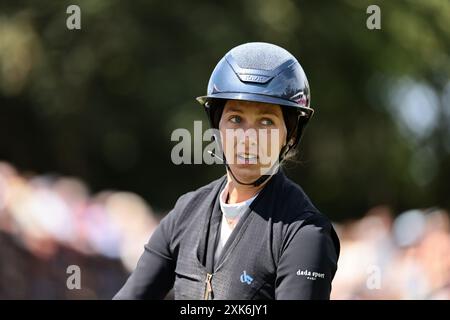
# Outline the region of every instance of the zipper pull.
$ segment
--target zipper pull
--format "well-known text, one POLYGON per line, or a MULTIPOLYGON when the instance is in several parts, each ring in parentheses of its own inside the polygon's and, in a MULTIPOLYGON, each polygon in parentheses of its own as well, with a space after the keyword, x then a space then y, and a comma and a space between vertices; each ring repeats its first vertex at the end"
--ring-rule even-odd
POLYGON ((205 282, 206 283, 205 287, 204 300, 209 300, 210 293, 212 296, 212 289, 211 280, 213 275, 209 273, 207 273, 207 276, 205 282))

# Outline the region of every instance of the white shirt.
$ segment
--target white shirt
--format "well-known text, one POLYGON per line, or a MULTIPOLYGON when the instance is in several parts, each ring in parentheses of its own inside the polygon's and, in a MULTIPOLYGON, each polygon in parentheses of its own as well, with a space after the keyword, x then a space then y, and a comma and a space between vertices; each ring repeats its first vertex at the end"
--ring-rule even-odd
POLYGON ((219 198, 220 200, 220 206, 222 213, 222 217, 220 234, 220 238, 217 245, 214 258, 216 264, 224 247, 234 228, 234 226, 230 226, 227 221, 227 218, 235 220, 237 222, 246 210, 257 196, 258 194, 249 199, 242 202, 237 203, 233 204, 227 204, 226 201, 228 194, 229 181, 221 193, 219 198))

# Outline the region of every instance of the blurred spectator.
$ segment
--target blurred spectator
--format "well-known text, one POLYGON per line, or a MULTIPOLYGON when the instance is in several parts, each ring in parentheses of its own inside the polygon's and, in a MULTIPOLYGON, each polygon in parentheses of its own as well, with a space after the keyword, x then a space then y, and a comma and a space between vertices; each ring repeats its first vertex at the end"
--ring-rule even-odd
POLYGON ((10 164, 0 161, 0 299, 63 299, 78 298, 109 299, 117 292, 136 263, 157 222, 151 209, 142 198, 137 195, 127 192, 104 191, 96 195, 90 195, 88 189, 83 182, 75 178, 46 175, 26 176, 20 173, 10 164), (81 290, 69 290, 65 284, 69 275, 65 272, 70 265, 80 266, 82 283, 81 290))
MULTIPOLYGON (((21 175, 11 164, 0 162, 0 299, 109 299, 118 291, 135 265, 158 222, 150 206, 138 195, 128 192, 103 191, 97 194, 91 195, 86 185, 76 178, 45 175, 21 175), (68 265, 77 265, 81 268, 82 290, 70 290, 65 286, 68 276, 66 272, 68 265)), ((332 299, 450 299, 450 220, 448 212, 437 208, 408 210, 395 217, 387 206, 379 206, 368 211, 361 219, 335 225, 341 241, 341 252, 338 271, 333 282, 332 299)))
POLYGON ((387 208, 379 207, 371 210, 360 220, 338 225, 337 231, 341 240, 341 257, 339 261, 339 267, 333 284, 332 299, 450 299, 450 225, 448 212, 438 209, 419 209, 411 210, 401 213, 392 223, 391 214, 387 208))

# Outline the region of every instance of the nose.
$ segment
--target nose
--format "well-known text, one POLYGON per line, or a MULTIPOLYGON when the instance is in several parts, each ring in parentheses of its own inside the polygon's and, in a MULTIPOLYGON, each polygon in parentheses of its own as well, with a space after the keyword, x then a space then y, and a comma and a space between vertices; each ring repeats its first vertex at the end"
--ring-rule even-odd
POLYGON ((251 127, 249 128, 245 128, 243 132, 239 137, 238 144, 244 146, 246 150, 247 150, 252 147, 257 147, 258 142, 258 138, 257 131, 255 128, 251 127))

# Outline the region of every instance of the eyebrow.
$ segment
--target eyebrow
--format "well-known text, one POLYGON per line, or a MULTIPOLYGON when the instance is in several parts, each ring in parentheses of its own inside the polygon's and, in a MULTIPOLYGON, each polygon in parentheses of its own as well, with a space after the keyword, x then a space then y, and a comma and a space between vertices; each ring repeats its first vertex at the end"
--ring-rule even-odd
MULTIPOLYGON (((268 115, 277 116, 279 115, 274 112, 270 112, 265 110, 259 110, 258 113, 258 115, 268 115)), ((242 113, 240 114, 245 113, 241 110, 233 107, 229 107, 227 111, 227 112, 231 112, 242 113)))

